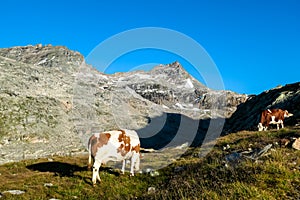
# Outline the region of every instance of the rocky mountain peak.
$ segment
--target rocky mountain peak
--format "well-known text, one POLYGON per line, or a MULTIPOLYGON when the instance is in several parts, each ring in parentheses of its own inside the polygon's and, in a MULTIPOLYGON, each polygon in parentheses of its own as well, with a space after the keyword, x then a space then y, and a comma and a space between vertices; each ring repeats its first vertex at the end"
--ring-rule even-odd
POLYGON ((56 68, 62 68, 68 66, 78 66, 84 61, 84 57, 78 52, 70 50, 66 47, 62 46, 56 46, 38 44, 34 46, 33 45, 23 46, 18 46, 10 48, 6 48, 0 49, 0 56, 20 62, 36 66, 40 66, 56 68))
POLYGON ((155 67, 154 68, 153 70, 155 71, 156 70, 161 71, 165 70, 163 71, 173 71, 175 73, 181 74, 185 74, 186 76, 190 76, 190 75, 183 67, 178 61, 176 61, 174 62, 169 64, 163 65, 162 64, 155 67))
POLYGON ((184 82, 188 81, 187 85, 185 86, 192 88, 194 88, 193 84, 196 84, 196 87, 204 87, 204 85, 202 84, 190 75, 182 66, 178 61, 175 61, 174 63, 163 65, 162 64, 157 66, 153 68, 150 72, 152 75, 157 77, 164 76, 169 83, 180 85, 184 82))

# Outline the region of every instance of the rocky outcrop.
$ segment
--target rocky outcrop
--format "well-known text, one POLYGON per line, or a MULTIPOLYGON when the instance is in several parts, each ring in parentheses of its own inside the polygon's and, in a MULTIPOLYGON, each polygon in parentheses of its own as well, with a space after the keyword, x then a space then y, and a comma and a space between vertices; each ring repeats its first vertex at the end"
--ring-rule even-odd
POLYGON ((182 119, 186 120, 187 124, 196 122, 202 124, 198 131, 198 140, 200 141, 208 127, 210 119, 229 117, 236 109, 237 105, 244 102, 249 97, 229 91, 217 91, 209 89, 188 74, 178 62, 166 65, 160 65, 147 72, 139 71, 109 75, 101 73, 84 62, 83 56, 79 53, 60 46, 54 47, 50 45, 29 46, 0 49, 0 97, 1 101, 0 108, 0 144, 1 150, 0 163, 29 158, 36 158, 54 154, 63 155, 84 152, 88 137, 91 132, 120 128, 128 128, 142 131, 148 131, 150 123, 154 129, 153 122, 160 122, 163 126, 158 137, 143 142, 146 147, 155 146, 159 149, 171 139, 178 129, 178 123, 182 123, 182 119))
POLYGON ((56 68, 64 72, 70 70, 74 70, 74 66, 78 66, 82 63, 84 59, 82 55, 78 52, 69 50, 69 49, 63 46, 57 46, 53 47, 52 45, 48 45, 44 46, 41 44, 33 46, 32 45, 26 46, 21 46, 10 48, 6 48, 0 49, 0 56, 11 59, 18 62, 22 63, 31 64, 35 66, 40 66, 56 68))
POLYGON ((245 103, 238 105, 237 109, 227 121, 224 129, 224 133, 228 133, 235 132, 243 130, 257 130, 257 126, 259 122, 260 118, 260 112, 266 109, 277 108, 285 109, 294 114, 294 116, 285 119, 285 125, 299 125, 300 119, 300 82, 296 82, 298 83, 288 84, 284 86, 279 86, 273 89, 264 92, 256 96, 254 95, 249 98, 245 103))
POLYGON ((74 75, 79 64, 84 58, 77 52, 71 51, 64 47, 38 46, 28 46, 26 47, 17 47, 5 49, 0 49, 0 86, 0 98, 1 102, 0 107, 0 146, 1 150, 0 159, 0 163, 29 158, 36 158, 56 154, 61 155, 83 150, 81 141, 77 135, 73 131, 73 124, 70 120, 70 113, 72 105, 74 75))

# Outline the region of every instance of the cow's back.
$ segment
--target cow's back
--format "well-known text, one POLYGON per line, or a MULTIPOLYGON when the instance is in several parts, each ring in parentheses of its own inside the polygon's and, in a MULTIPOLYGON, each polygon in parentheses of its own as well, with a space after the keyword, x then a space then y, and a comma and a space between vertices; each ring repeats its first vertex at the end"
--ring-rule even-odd
POLYGON ((110 134, 111 136, 109 143, 114 145, 118 147, 122 144, 125 145, 129 145, 132 147, 136 147, 134 146, 140 145, 140 141, 137 132, 133 130, 121 129, 123 130, 119 130, 103 132, 105 134, 110 134))
POLYGON ((96 157, 97 159, 101 159, 103 163, 105 163, 111 160, 112 161, 119 161, 130 158, 133 154, 133 152, 139 153, 140 147, 140 141, 136 131, 132 130, 116 130, 112 131, 108 131, 100 133, 99 134, 94 136, 99 138, 98 141, 101 141, 102 144, 100 145, 93 142, 96 139, 92 139, 91 141, 94 146, 91 146, 92 153, 93 157, 96 157), (105 139, 100 140, 101 136, 104 139, 106 135, 108 138, 107 142, 105 139), (104 141, 104 145, 103 143, 102 141, 104 141), (92 152, 96 152, 95 154, 92 152))
POLYGON ((131 141, 131 146, 134 147, 141 144, 140 143, 139 137, 136 131, 135 130, 131 130, 126 129, 122 130, 130 137, 131 141))

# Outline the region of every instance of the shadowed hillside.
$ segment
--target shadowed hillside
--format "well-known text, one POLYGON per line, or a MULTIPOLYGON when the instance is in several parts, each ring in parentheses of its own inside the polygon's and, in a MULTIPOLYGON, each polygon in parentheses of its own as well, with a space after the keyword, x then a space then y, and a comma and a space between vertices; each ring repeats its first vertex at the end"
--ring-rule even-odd
MULTIPOLYGON (((138 129, 137 132, 140 138, 141 142, 141 146, 144 148, 152 148, 158 150, 168 147, 176 147, 181 145, 186 144, 191 147, 196 147, 201 146, 204 139, 207 135, 209 128, 211 133, 213 129, 216 134, 219 132, 220 135, 222 128, 224 120, 223 118, 207 119, 198 119, 200 120, 190 118, 184 115, 179 114, 175 113, 164 113, 163 115, 152 119, 150 119, 150 123, 142 129, 138 129), (155 123, 151 123, 152 120, 155 123)), ((216 139, 219 135, 216 135, 216 139)))
POLYGON ((299 126, 300 120, 300 82, 296 82, 298 83, 288 84, 284 86, 279 86, 273 89, 271 89, 260 94, 259 95, 250 97, 245 103, 238 105, 237 109, 230 118, 226 120, 226 124, 224 129, 224 133, 228 133, 235 132, 243 130, 257 130, 257 126, 259 122, 260 118, 260 112, 266 109, 277 108, 285 109, 294 114, 292 117, 285 119, 285 124, 292 126, 299 126))

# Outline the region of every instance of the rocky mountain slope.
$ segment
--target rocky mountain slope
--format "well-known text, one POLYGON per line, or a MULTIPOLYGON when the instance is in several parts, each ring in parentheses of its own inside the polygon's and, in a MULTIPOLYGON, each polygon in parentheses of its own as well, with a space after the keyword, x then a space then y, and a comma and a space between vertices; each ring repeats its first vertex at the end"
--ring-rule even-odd
POLYGON ((72 96, 74 75, 83 58, 80 54, 69 50, 64 47, 44 47, 38 46, 18 47, 6 49, 0 49, 0 86, 0 97, 1 101, 0 108, 0 146, 1 150, 0 163, 27 158, 32 158, 55 154, 63 154, 77 151, 81 144, 80 140, 73 130, 73 123, 69 120, 70 112, 70 108, 69 103, 72 102, 72 96))
MULTIPOLYGON (((188 74, 178 62, 170 64, 157 66, 148 72, 140 71, 125 73, 119 73, 111 75, 101 73, 85 63, 81 54, 61 46, 54 47, 50 45, 44 46, 43 45, 29 46, 0 49, 0 97, 1 101, 0 108, 0 146, 1 150, 0 163, 29 158, 42 157, 55 154, 60 155, 85 152, 85 145, 90 132, 119 128, 128 128, 138 130, 140 135, 150 138, 142 141, 142 145, 148 148, 162 148, 173 138, 180 129, 179 123, 184 123, 188 126, 197 124, 196 133, 201 138, 205 135, 211 119, 217 119, 231 116, 236 109, 237 105, 246 101, 247 96, 228 91, 217 91, 209 89, 188 74), (149 137, 154 133, 160 133, 155 137, 149 137)), ((180 137, 189 137, 186 130, 180 137)), ((183 141, 182 138, 173 144, 179 145, 183 141)))
MULTIPOLYGON (((300 82, 296 82, 298 83, 288 84, 284 86, 279 86, 264 92, 256 96, 249 97, 247 101, 239 105, 238 106, 236 111, 230 118, 226 120, 226 124, 224 128, 224 133, 230 133, 239 131, 244 130, 257 130, 257 126, 259 122, 260 118, 260 112, 266 109, 278 108, 282 109, 287 110, 291 113, 293 113, 293 117, 286 118, 284 124, 294 126, 299 126, 300 122, 300 82)), ((274 128, 274 126, 270 128, 274 128)))

